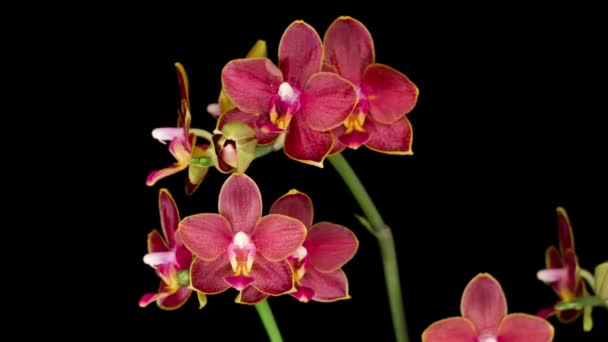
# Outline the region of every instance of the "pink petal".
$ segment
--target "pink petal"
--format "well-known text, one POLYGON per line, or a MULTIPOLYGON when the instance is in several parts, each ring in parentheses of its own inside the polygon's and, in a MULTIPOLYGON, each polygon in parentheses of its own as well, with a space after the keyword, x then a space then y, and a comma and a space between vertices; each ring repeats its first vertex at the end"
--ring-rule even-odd
POLYGON ((293 274, 288 262, 284 260, 275 262, 268 260, 258 253, 255 258, 250 274, 254 279, 253 286, 258 290, 266 294, 273 295, 279 295, 284 294, 293 290, 293 274))
POLYGON ((231 287, 224 279, 232 275, 232 270, 226 253, 224 254, 213 261, 206 261, 196 258, 194 260, 191 267, 191 274, 190 274, 192 286, 196 290, 206 294, 213 294, 220 293, 231 287))
POLYGON ((177 206, 172 196, 167 189, 164 188, 159 191, 159 205, 161 221, 162 230, 167 242, 169 247, 175 246, 175 242, 174 235, 177 230, 178 224, 180 221, 180 217, 177 206))
POLYGON ((314 295, 311 299, 322 302, 329 302, 344 299, 349 299, 350 297, 348 293, 348 281, 346 276, 341 269, 326 273, 320 272, 313 267, 309 267, 304 276, 300 281, 301 285, 314 291, 314 295))
POLYGON ((271 261, 278 261, 286 258, 292 254, 304 241, 306 237, 306 228, 302 222, 294 218, 286 216, 274 214, 270 214, 261 218, 256 225, 251 234, 251 238, 256 248, 257 252, 266 258, 271 261))
MULTIPOLYGON (((173 310, 177 309, 182 306, 189 298, 192 292, 187 286, 181 286, 176 292, 166 297, 158 299, 158 306, 165 310, 173 310)), ((163 286, 167 286, 164 283, 163 286)))
MULTIPOLYGON (((341 144, 353 149, 357 149, 369 141, 371 137, 369 131, 362 131, 354 130, 349 133, 345 133, 339 136, 339 141, 341 144)), ((367 120, 366 123, 371 121, 372 120, 367 120)))
POLYGON ((280 69, 273 64, 268 58, 247 58, 245 59, 238 59, 230 61, 224 68, 222 72, 222 82, 223 88, 227 95, 233 103, 243 111, 257 115, 268 112, 268 101, 272 95, 277 94, 279 86, 283 81, 283 75, 280 69))
POLYGON ((562 257, 566 267, 567 273, 566 281, 564 285, 569 289, 574 290, 576 285, 577 277, 577 258, 572 249, 567 249, 562 257))
POLYGON ((237 290, 241 291, 248 287, 253 283, 254 279, 254 278, 248 276, 240 275, 238 276, 231 276, 225 277, 225 280, 229 285, 237 290))
POLYGON ((293 189, 275 201, 270 210, 270 214, 279 214, 291 217, 299 220, 308 228, 312 226, 313 218, 313 213, 314 211, 312 201, 308 195, 297 190, 293 189))
POLYGON ((301 302, 306 303, 313 299, 315 292, 310 288, 296 285, 296 291, 289 294, 296 299, 301 302))
POLYGON ((500 323, 507 313, 507 305, 503 290, 497 280, 490 275, 485 273, 481 273, 472 279, 466 287, 461 298, 461 312, 463 317, 469 319, 475 326, 479 332, 496 332, 500 323))
POLYGON ((256 138, 258 141, 258 145, 264 145, 268 144, 272 142, 278 137, 278 133, 266 133, 261 130, 261 125, 257 123, 259 123, 265 115, 258 116, 253 114, 243 112, 237 108, 235 108, 223 114, 219 119, 217 125, 217 129, 221 130, 223 126, 227 123, 236 121, 241 122, 245 124, 254 130, 256 134, 256 138))
POLYGON ((147 247, 148 253, 165 252, 169 249, 165 241, 162 236, 157 230, 153 230, 152 232, 148 234, 147 243, 147 247))
POLYGON ((335 20, 330 26, 325 34, 324 39, 325 62, 335 67, 339 74, 359 86, 361 76, 365 68, 374 62, 374 50, 373 41, 371 35, 365 26, 360 22, 350 17, 343 16, 335 20))
POLYGON ((249 286, 239 293, 236 299, 236 303, 247 304, 256 304, 268 298, 269 296, 259 291, 252 286, 249 286))
POLYGON ((152 137, 157 140, 164 144, 168 141, 171 141, 176 138, 184 138, 184 132, 182 128, 174 127, 160 127, 162 128, 157 128, 152 131, 152 137))
POLYGON ((560 268, 564 266, 560 255, 556 247, 555 246, 551 246, 546 250, 545 255, 546 268, 560 268))
POLYGON ((330 156, 341 152, 348 146, 345 145, 339 141, 339 137, 345 133, 346 129, 343 125, 342 125, 330 131, 333 137, 334 143, 334 144, 329 154, 330 156))
MULTIPOLYGON (((176 249, 175 252, 176 256, 175 256, 177 263, 177 270, 182 270, 190 268, 192 261, 193 256, 189 249, 184 245, 182 244, 180 239, 179 245, 176 249)), ((176 234, 176 238, 178 238, 179 240, 179 234, 176 234)))
POLYGON ((392 123, 411 111, 415 107, 418 96, 418 89, 414 83, 410 81, 408 77, 396 70, 388 66, 381 64, 374 64, 367 67, 363 75, 361 87, 361 92, 366 96, 369 106, 369 112, 377 122, 388 124, 392 123))
POLYGON ((325 272, 329 272, 334 271, 340 268, 352 258, 358 249, 358 241, 354 234, 347 228, 343 226, 327 222, 320 222, 311 227, 303 246, 306 248, 312 264, 320 271, 325 272))
POLYGON ((262 201, 259 189, 255 182, 248 176, 244 174, 232 174, 225 182, 220 190, 219 199, 219 213, 229 221, 234 234, 241 231, 249 234, 252 230, 262 215, 262 201))
POLYGON ((319 131, 326 131, 341 125, 353 110, 358 100, 358 96, 355 88, 350 82, 342 78, 336 74, 325 72, 318 72, 311 77, 306 84, 303 94, 301 113, 305 116, 310 127, 319 131))
POLYGON ((574 249, 574 239, 571 225, 570 220, 564 208, 558 206, 557 210, 558 218, 558 225, 559 239, 560 251, 563 255, 567 249, 574 249))
POLYGON ((164 178, 179 172, 187 168, 189 164, 186 162, 177 162, 166 168, 158 170, 152 171, 148 176, 146 180, 146 186, 152 186, 156 184, 156 182, 163 178, 164 178))
POLYGON ((536 317, 537 316, 544 319, 548 318, 556 314, 557 312, 557 311, 554 306, 549 307, 545 308, 544 308, 540 310, 536 313, 536 317))
POLYGON ((321 39, 315 29, 301 20, 296 20, 285 31, 279 44, 279 66, 283 73, 287 82, 293 87, 297 89, 301 89, 309 78, 315 73, 320 71, 322 66, 323 51, 321 39))
POLYGON ((554 332, 554 327, 545 320, 535 316, 521 313, 514 313, 516 314, 511 314, 504 318, 498 329, 498 340, 506 342, 548 342, 553 340, 554 332))
POLYGON ((293 159, 301 162, 323 168, 323 161, 331 150, 333 145, 333 138, 329 132, 319 132, 312 129, 307 124, 305 119, 296 115, 292 119, 290 124, 289 131, 286 136, 284 150, 287 156, 293 159))
POLYGON ((197 214, 184 218, 180 224, 179 233, 181 240, 192 253, 199 258, 208 261, 217 259, 221 254, 226 252, 228 246, 232 241, 233 235, 228 221, 223 216, 216 214, 197 214))
POLYGON ((405 116, 391 124, 388 125, 377 122, 374 123, 370 138, 365 145, 372 150, 383 153, 399 155, 412 155, 412 149, 413 133, 410 121, 405 116))
POLYGON ((478 338, 474 325, 467 319, 459 317, 453 317, 438 321, 430 325, 422 334, 422 342, 477 342, 478 338))
POLYGON ((152 303, 153 302, 165 297, 169 296, 169 293, 165 292, 160 292, 162 293, 147 293, 143 295, 139 301, 139 306, 141 307, 145 307, 152 303))

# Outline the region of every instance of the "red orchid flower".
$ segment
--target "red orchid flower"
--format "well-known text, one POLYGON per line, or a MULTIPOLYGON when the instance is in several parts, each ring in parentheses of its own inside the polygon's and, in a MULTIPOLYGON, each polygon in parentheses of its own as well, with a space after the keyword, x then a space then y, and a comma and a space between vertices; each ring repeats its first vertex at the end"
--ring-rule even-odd
POLYGON ((191 267, 191 280, 193 288, 203 293, 210 294, 220 293, 232 287, 240 291, 251 285, 261 292, 271 295, 279 295, 292 291, 294 287, 292 271, 289 264, 285 259, 296 251, 306 237, 306 228, 300 221, 286 216, 273 214, 262 217, 262 201, 258 187, 252 179, 243 174, 232 174, 223 185, 219 197, 219 214, 198 214, 187 217, 180 222, 179 235, 184 243, 196 257, 191 267))
POLYGON ((507 305, 504 293, 498 281, 490 275, 482 273, 473 278, 466 287, 461 298, 461 311, 462 317, 454 317, 443 319, 432 324, 422 333, 422 342, 470 342, 474 341, 485 342, 539 342, 552 341, 554 333, 553 327, 547 321, 536 316, 522 313, 507 314, 507 305))
MULTIPOLYGON (((294 276, 296 291, 289 294, 302 302, 307 302, 311 300, 322 302, 329 302, 349 298, 347 277, 341 268, 353 257, 358 248, 358 241, 354 234, 347 227, 327 222, 323 222, 313 225, 313 205, 311 200, 307 195, 296 190, 291 190, 276 201, 271 208, 270 213, 283 215, 295 218, 302 222, 308 229, 307 237, 303 243, 288 259, 294 271, 294 276)), ((245 289, 237 299, 238 303, 254 304, 266 298, 254 289, 245 289)))
POLYGON ((180 218, 178 209, 171 195, 167 189, 161 189, 159 193, 159 203, 162 231, 162 236, 157 230, 153 230, 148 236, 148 253, 144 257, 144 262, 149 265, 155 268, 157 274, 161 279, 159 291, 155 293, 148 293, 142 296, 139 302, 140 307, 144 307, 155 301, 160 308, 167 310, 173 310, 179 308, 187 301, 191 294, 191 291, 187 285, 181 285, 178 276, 178 272, 184 270, 188 270, 192 261, 192 255, 188 249, 182 244, 176 232, 180 218))
POLYGON ((347 147, 356 149, 362 145, 376 151, 392 154, 411 154, 412 134, 412 127, 406 116, 415 106, 419 92, 415 84, 403 74, 387 65, 375 63, 375 53, 373 41, 370 33, 362 23, 350 17, 342 16, 335 20, 328 29, 323 40, 325 55, 324 70, 334 72, 347 79, 355 85, 359 98, 358 103, 343 124, 331 131, 338 142, 331 153, 336 153, 347 147))
POLYGON ((333 139, 330 130, 341 125, 351 112, 357 101, 357 94, 352 84, 335 73, 321 72, 323 56, 322 42, 317 32, 309 25, 302 21, 295 21, 284 32, 279 45, 279 67, 275 66, 268 58, 250 58, 233 60, 226 65, 222 72, 222 83, 224 91, 237 108, 225 113, 225 117, 218 122, 218 130, 224 122, 238 120, 249 124, 261 134, 257 136, 258 144, 269 143, 281 133, 286 133, 284 147, 284 151, 291 158, 309 164, 321 167, 324 159, 333 148, 333 139))
MULTIPOLYGON (((559 303, 563 302, 567 302, 579 297, 585 296, 588 292, 584 280, 580 277, 578 261, 575 251, 574 244, 574 238, 570 221, 568 216, 564 208, 557 207, 558 224, 559 250, 553 245, 547 249, 545 255, 546 269, 541 270, 537 274, 538 279, 550 285, 560 298, 559 303)), ((559 321, 563 323, 570 323, 577 319, 585 310, 571 310, 557 311, 554 306, 540 310, 537 314, 539 317, 546 318, 556 314, 559 321)))
POLYGON ((152 131, 152 136, 164 144, 169 141, 169 151, 177 161, 169 167, 151 172, 148 176, 146 182, 147 186, 152 186, 159 180, 174 174, 188 168, 188 178, 186 186, 186 192, 191 195, 202 182, 209 168, 190 164, 190 158, 210 157, 208 152, 209 144, 196 145, 196 136, 190 132, 190 128, 191 116, 189 102, 189 85, 187 75, 184 68, 180 63, 176 63, 177 74, 181 98, 181 108, 178 112, 178 122, 177 127, 169 127, 157 128, 152 131))

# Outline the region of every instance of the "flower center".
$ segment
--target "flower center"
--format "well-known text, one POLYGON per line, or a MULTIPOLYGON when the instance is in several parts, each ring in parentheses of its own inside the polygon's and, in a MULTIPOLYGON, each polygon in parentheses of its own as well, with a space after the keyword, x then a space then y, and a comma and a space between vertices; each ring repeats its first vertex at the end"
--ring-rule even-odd
POLYGON ((227 139, 224 143, 220 153, 221 153, 221 158, 225 163, 234 168, 237 168, 237 149, 236 144, 234 140, 227 139))
POLYGON ((247 234, 243 232, 237 232, 234 236, 231 244, 229 245, 227 250, 231 266, 235 276, 239 276, 242 275, 247 276, 251 270, 256 252, 255 246, 247 234))
POLYGON ((284 82, 280 84, 277 94, 270 101, 270 108, 269 115, 271 123, 279 130, 286 130, 294 114, 299 110, 300 104, 300 92, 296 89, 292 88, 288 82, 284 82))
POLYGON ((296 250, 288 259, 292 266, 294 270, 294 281, 299 282, 303 278, 306 273, 306 269, 307 269, 310 262, 310 258, 305 247, 300 245, 296 250))
POLYGON ((480 335, 478 339, 479 342, 497 342, 497 337, 492 334, 486 333, 481 335, 480 335))

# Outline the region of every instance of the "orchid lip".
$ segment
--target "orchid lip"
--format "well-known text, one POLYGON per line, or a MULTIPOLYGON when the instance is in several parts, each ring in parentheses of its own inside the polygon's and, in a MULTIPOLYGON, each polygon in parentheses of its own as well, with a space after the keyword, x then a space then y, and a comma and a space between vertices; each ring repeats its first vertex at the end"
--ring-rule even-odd
POLYGON ((232 243, 228 247, 228 254, 232 270, 237 277, 242 274, 246 276, 248 275, 253 265, 256 249, 250 238, 246 233, 239 231, 234 235, 232 243), (246 252, 246 256, 242 255, 246 252), (242 260, 244 256, 246 260, 242 260))
POLYGON ((152 131, 152 137, 157 140, 161 142, 162 144, 166 144, 167 141, 171 141, 172 140, 176 137, 182 137, 183 135, 183 128, 169 127, 164 127, 160 128, 157 128, 152 131))
POLYGON ((479 336, 478 342, 497 342, 497 337, 492 334, 486 334, 479 336))
POLYGON ((159 252, 149 253, 144 255, 143 259, 144 263, 149 265, 153 267, 163 264, 176 264, 176 255, 174 251, 170 251, 166 252, 159 252))
POLYGON ((308 254, 307 249, 303 246, 299 246, 296 250, 292 255, 292 256, 298 260, 301 260, 305 258, 308 254))
POLYGON ((568 274, 567 269, 565 268, 551 268, 549 269, 544 269, 537 272, 537 278, 542 281, 546 283, 552 283, 558 281, 560 281, 567 278, 568 274))
POLYGON ((288 82, 284 82, 279 85, 278 95, 280 96, 281 100, 285 102, 292 103, 297 99, 298 95, 288 82))

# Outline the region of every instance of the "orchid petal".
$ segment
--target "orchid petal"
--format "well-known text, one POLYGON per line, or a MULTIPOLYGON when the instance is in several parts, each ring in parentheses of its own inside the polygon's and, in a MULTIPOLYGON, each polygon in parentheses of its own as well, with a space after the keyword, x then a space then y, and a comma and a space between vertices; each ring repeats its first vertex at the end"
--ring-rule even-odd
POLYGON ((160 233, 156 230, 153 230, 152 232, 148 234, 147 241, 147 247, 148 253, 152 253, 165 252, 169 249, 164 239, 160 233))
POLYGON ((546 250, 545 255, 545 259, 546 267, 550 269, 553 268, 562 268, 564 265, 562 261, 561 257, 556 247, 555 246, 551 246, 546 250))
MULTIPOLYGON (((366 145, 369 149, 383 153, 397 155, 409 155, 413 154, 412 149, 413 133, 410 121, 405 116, 391 124, 388 125, 377 122, 375 122, 371 131, 370 138, 366 145)), ((366 120, 366 122, 372 120, 366 120)))
POLYGON ((304 241, 306 237, 306 228, 302 222, 294 218, 282 215, 270 214, 261 218, 257 223, 251 234, 251 239, 255 246, 258 253, 271 261, 278 261, 286 258, 292 254, 304 241))
POLYGON ((191 252, 199 258, 208 261, 217 259, 221 254, 226 252, 228 246, 232 241, 233 235, 229 223, 225 217, 217 214, 197 214, 184 218, 179 225, 179 234, 182 241, 191 252))
POLYGON ((283 81, 283 75, 280 69, 273 64, 268 58, 253 58, 249 59, 238 59, 230 61, 224 68, 222 72, 222 84, 224 90, 234 105, 243 111, 257 115, 268 112, 268 101, 271 96, 277 94, 279 86, 283 81))
POLYGON ((557 210, 558 218, 559 245, 561 254, 564 255, 565 251, 569 249, 574 250, 574 240, 572 228, 570 220, 564 208, 558 206, 557 210))
POLYGON ((171 141, 175 138, 184 138, 184 132, 182 128, 172 127, 163 127, 161 128, 157 128, 152 131, 152 137, 157 140, 158 140, 165 145, 167 141, 171 141))
POLYGON ((595 267, 595 287, 596 295, 604 300, 608 300, 608 262, 605 262, 595 267))
POLYGON ((190 102, 189 97, 189 83, 186 71, 181 63, 175 63, 176 70, 177 72, 178 82, 180 93, 180 98, 184 100, 188 103, 190 102))
POLYGON ((557 312, 557 311, 554 306, 549 307, 545 308, 544 308, 540 310, 536 313, 536 317, 537 316, 544 319, 548 318, 556 314, 557 312))
POLYGON ((309 196, 295 189, 293 189, 275 201, 270 210, 270 214, 279 214, 291 217, 299 220, 308 228, 312 226, 314 209, 313 206, 312 201, 309 196))
POLYGON ((169 293, 165 292, 157 293, 151 292, 153 293, 147 293, 143 295, 139 301, 139 306, 141 307, 145 307, 152 303, 153 302, 165 297, 169 296, 169 293))
MULTIPOLYGON (((353 130, 349 133, 345 133, 340 135, 338 139, 341 144, 353 149, 357 149, 361 146, 365 144, 370 140, 371 136, 370 132, 368 130, 362 131, 357 130, 353 130)), ((367 120, 366 123, 371 122, 371 120, 367 120)))
POLYGON ((567 271, 567 275, 565 284, 568 289, 574 290, 576 286, 578 271, 578 265, 577 258, 572 249, 569 249, 564 252, 563 259, 567 271))
POLYGON ((245 58, 267 57, 267 44, 265 40, 257 40, 256 42, 247 54, 245 58))
POLYGON ((258 290, 266 294, 273 295, 280 295, 292 291, 294 288, 292 270, 288 262, 284 260, 275 262, 268 260, 258 253, 255 258, 250 274, 254 279, 253 286, 258 290))
POLYGON ((468 319, 458 317, 449 318, 440 320, 432 324, 426 329, 424 331, 422 335, 422 342, 472 342, 477 341, 478 337, 474 325, 468 319))
POLYGON ((515 342, 548 342, 553 340, 554 332, 553 326, 544 319, 531 315, 520 313, 514 313, 505 317, 498 329, 498 341, 515 342))
POLYGON ((300 281, 301 285, 314 291, 313 300, 323 302, 329 302, 351 298, 348 293, 348 281, 344 272, 340 269, 330 272, 320 272, 314 267, 310 267, 306 272, 304 276, 300 281))
POLYGON ((146 180, 146 185, 151 186, 155 185, 159 180, 177 173, 187 168, 189 164, 186 162, 177 162, 166 168, 158 170, 152 171, 148 176, 146 180))
POLYGON ((583 310, 579 310, 571 309, 573 310, 569 310, 557 311, 556 313, 558 321, 565 324, 571 323, 578 319, 584 312, 583 310))
POLYGON ((223 292, 231 286, 223 279, 232 275, 232 270, 228 259, 227 254, 223 254, 214 261, 205 261, 197 258, 192 262, 190 277, 193 289, 206 294, 214 294, 223 292))
POLYGON ((337 19, 333 22, 325 33, 324 40, 325 62, 335 68, 341 76, 358 85, 360 84, 360 79, 366 66, 374 62, 375 57, 373 41, 371 35, 367 29, 362 23, 351 17, 343 16, 337 19))
POLYGON ((334 143, 332 147, 332 149, 329 154, 330 156, 342 152, 347 146, 340 141, 339 138, 340 137, 346 132, 346 128, 342 125, 330 131, 331 132, 334 143))
POLYGON ((220 190, 219 201, 219 213, 227 219, 231 226, 234 234, 241 231, 249 234, 252 230, 262 215, 262 201, 259 189, 257 185, 249 176, 242 174, 232 174, 225 182, 220 190))
POLYGON ((194 292, 196 292, 199 305, 199 309, 200 309, 204 308, 207 304, 207 296, 203 293, 196 291, 194 292))
POLYGON ((188 178, 186 184, 186 195, 192 195, 200 185, 209 171, 209 168, 195 165, 189 165, 188 170, 188 178))
POLYGON ((323 51, 321 38, 312 26, 298 19, 288 26, 281 39, 279 45, 279 66, 283 73, 287 82, 292 86, 298 89, 302 89, 307 80, 315 73, 320 71, 322 66, 323 51))
POLYGON ((408 77, 396 70, 388 66, 381 64, 374 64, 367 67, 363 75, 361 86, 361 92, 366 96, 369 106, 369 111, 372 117, 378 122, 386 124, 390 124, 396 121, 409 112, 415 107, 419 92, 416 86, 408 77))
MULTIPOLYGON (((162 309, 167 310, 174 310, 179 308, 184 305, 189 298, 192 292, 193 291, 186 286, 180 286, 180 288, 174 293, 166 297, 160 298, 157 302, 158 306, 162 309)), ((161 288, 166 286, 166 284, 162 283, 161 288)))
POLYGON ((256 304, 268 298, 268 295, 259 291, 253 286, 249 286, 239 293, 235 301, 236 303, 245 304, 256 304))
POLYGON ((496 332, 500 323, 507 313, 507 305, 503 290, 497 280, 487 273, 480 273, 469 282, 464 291, 461 300, 461 312, 463 317, 468 319, 474 324, 478 331, 492 332, 496 332))
POLYGON ((290 158, 301 162, 323 168, 323 161, 331 150, 333 145, 333 138, 329 132, 322 132, 316 131, 309 127, 305 119, 294 115, 291 121, 290 127, 285 139, 284 150, 285 154, 290 158))
POLYGON ((296 285, 296 291, 289 294, 296 299, 301 302, 306 303, 313 299, 315 292, 310 288, 296 285))
POLYGON ((304 114, 310 127, 319 131, 326 131, 340 126, 346 119, 353 110, 358 100, 358 96, 355 88, 350 82, 342 78, 336 74, 325 72, 318 72, 311 76, 304 89, 301 112, 304 114))
POLYGON ((248 287, 253 283, 254 279, 254 278, 247 276, 241 275, 237 275, 239 276, 231 276, 225 277, 225 280, 229 285, 237 290, 241 291, 248 287))
POLYGON ((175 242, 174 235, 177 229, 178 225, 180 221, 180 217, 177 206, 174 199, 167 189, 164 188, 159 191, 159 205, 161 221, 162 230, 167 242, 169 248, 175 246, 175 242))
POLYGON ((345 227, 340 225, 327 222, 322 222, 316 224, 310 228, 304 246, 307 249, 312 265, 322 272, 331 272, 340 268, 354 256, 358 248, 359 243, 352 231, 345 227))
POLYGON ((176 266, 178 270, 188 269, 191 265, 193 256, 189 249, 184 245, 179 238, 179 234, 175 234, 176 240, 179 240, 178 246, 175 250, 175 257, 177 265, 176 266))
POLYGON ((261 125, 258 125, 264 115, 260 116, 244 112, 237 108, 235 108, 225 113, 218 119, 217 129, 222 130, 223 126, 231 122, 241 122, 245 124, 254 130, 256 134, 256 138, 258 141, 258 145, 265 145, 270 143, 278 137, 278 133, 264 133, 260 128, 261 125))

